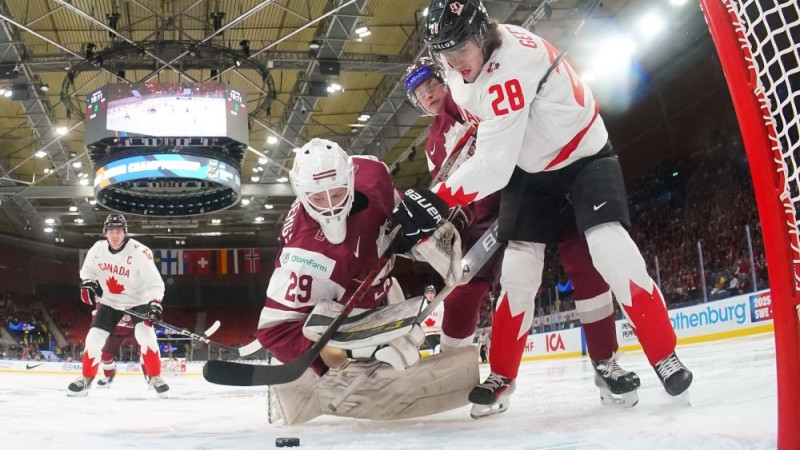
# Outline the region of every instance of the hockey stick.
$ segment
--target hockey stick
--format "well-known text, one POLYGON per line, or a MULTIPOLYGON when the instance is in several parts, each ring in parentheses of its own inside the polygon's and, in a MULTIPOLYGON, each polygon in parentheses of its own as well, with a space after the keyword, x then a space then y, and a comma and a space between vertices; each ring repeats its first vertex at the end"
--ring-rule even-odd
POLYGON ((151 323, 152 324, 168 330, 173 333, 188 337, 203 343, 213 345, 234 352, 239 352, 239 348, 230 347, 220 343, 213 341, 208 337, 219 329, 220 323, 217 319, 202 335, 191 332, 174 326, 162 321, 151 320, 147 315, 129 309, 124 311, 125 313, 151 323))
POLYGON ((454 146, 454 148, 443 163, 430 185, 431 190, 437 184, 446 180, 450 173, 451 169, 462 153, 467 148, 467 144, 475 134, 476 128, 474 125, 470 125, 462 137, 458 140, 454 146))
POLYGON ((558 66, 566 55, 572 48, 576 39, 582 30, 584 26, 592 16, 596 8, 603 0, 595 0, 587 9, 583 17, 576 28, 571 37, 570 40, 548 69, 538 84, 536 94, 538 95, 544 87, 552 73, 558 66))
POLYGON ((462 260, 462 269, 464 274, 460 280, 461 284, 447 286, 439 292, 426 308, 421 311, 417 317, 417 322, 421 322, 458 286, 468 283, 482 268, 488 261, 503 245, 498 239, 498 220, 495 220, 463 257, 462 260))
MULTIPOLYGON (((282 384, 296 380, 308 369, 345 320, 350 312, 358 301, 363 299, 371 285, 390 260, 393 254, 390 244, 380 256, 376 264, 346 302, 342 311, 322 335, 316 343, 294 360, 282 365, 256 365, 229 361, 211 360, 206 363, 203 370, 203 377, 211 383, 236 386, 252 386, 282 384)), ((393 242, 401 231, 401 226, 397 225, 392 230, 388 237, 388 242, 393 242)))

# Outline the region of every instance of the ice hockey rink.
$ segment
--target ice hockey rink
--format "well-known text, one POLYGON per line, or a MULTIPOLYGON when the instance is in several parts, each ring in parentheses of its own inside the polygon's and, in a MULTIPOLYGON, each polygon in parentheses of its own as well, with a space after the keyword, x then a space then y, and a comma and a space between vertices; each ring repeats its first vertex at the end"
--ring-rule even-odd
MULTIPOLYGON (((67 398, 66 387, 75 375, 0 373, 3 389, 0 398, 0 448, 105 448, 257 449, 274 448, 276 437, 298 437, 302 448, 327 449, 425 449, 457 448, 530 449, 764 449, 776 447, 776 383, 773 334, 759 335, 681 346, 678 354, 696 376, 690 392, 691 406, 666 394, 640 351, 623 354, 621 362, 625 368, 637 371, 642 379, 639 404, 630 410, 602 406, 592 380, 592 368, 587 359, 563 359, 523 362, 510 409, 505 413, 478 420, 469 418, 469 407, 418 419, 388 422, 321 417, 299 427, 268 424, 266 388, 230 388, 208 384, 199 376, 175 376, 167 379, 171 386, 169 399, 158 399, 139 376, 119 376, 111 390, 92 389, 87 397, 67 398)), ((482 378, 489 366, 481 365, 482 378)))

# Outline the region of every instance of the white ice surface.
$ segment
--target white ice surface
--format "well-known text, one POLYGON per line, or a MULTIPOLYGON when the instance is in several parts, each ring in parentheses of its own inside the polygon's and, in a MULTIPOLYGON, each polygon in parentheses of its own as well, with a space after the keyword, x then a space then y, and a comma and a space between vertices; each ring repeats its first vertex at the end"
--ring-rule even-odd
MULTIPOLYGON (((773 335, 763 335, 679 347, 678 354, 696 377, 691 389, 691 405, 667 396, 641 352, 626 353, 620 361, 626 369, 638 371, 642 381, 639 406, 629 409, 603 407, 593 384, 591 366, 587 359, 572 359, 526 362, 521 367, 517 389, 508 412, 479 420, 470 419, 468 407, 424 418, 392 422, 375 422, 322 416, 300 427, 267 424, 266 388, 232 388, 210 385, 199 376, 170 377, 170 399, 158 399, 139 376, 118 377, 111 390, 92 389, 87 397, 67 398, 66 387, 73 376, 0 373, 0 448, 114 449, 118 448, 177 449, 274 449, 276 437, 299 437, 302 449, 472 449, 694 449, 763 449, 776 447, 776 384, 773 335)), ((481 366, 482 379, 489 367, 481 366)))

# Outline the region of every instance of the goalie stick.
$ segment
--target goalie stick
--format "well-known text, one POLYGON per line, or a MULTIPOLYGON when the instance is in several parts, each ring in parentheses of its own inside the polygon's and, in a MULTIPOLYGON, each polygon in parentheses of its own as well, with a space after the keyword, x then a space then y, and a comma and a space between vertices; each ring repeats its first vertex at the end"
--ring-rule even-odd
MULTIPOLYGON (((253 386, 283 384, 296 380, 307 370, 343 323, 356 303, 365 296, 367 291, 393 255, 390 244, 380 256, 376 264, 346 302, 342 311, 316 343, 294 360, 283 365, 256 365, 229 361, 211 360, 206 363, 203 370, 203 377, 210 383, 235 386, 253 386)), ((401 226, 397 225, 392 230, 388 237, 388 242, 393 242, 401 231, 401 226)))

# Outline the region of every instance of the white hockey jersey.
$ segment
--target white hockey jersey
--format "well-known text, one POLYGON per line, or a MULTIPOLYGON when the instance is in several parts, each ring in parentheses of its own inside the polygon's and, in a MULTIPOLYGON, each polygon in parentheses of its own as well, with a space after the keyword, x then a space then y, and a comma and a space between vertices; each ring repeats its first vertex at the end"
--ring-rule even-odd
POLYGON ((466 84, 458 72, 448 67, 447 80, 453 99, 462 110, 462 114, 473 123, 479 123, 475 155, 466 162, 435 190, 450 205, 465 204, 482 198, 506 186, 516 166, 529 173, 561 169, 581 158, 595 154, 601 150, 608 140, 608 134, 592 94, 564 59, 554 71, 542 91, 536 95, 538 85, 559 52, 542 38, 520 27, 502 24, 498 26, 502 43, 485 64, 475 82, 466 84))
POLYGON ((79 274, 82 280, 89 279, 98 281, 103 290, 103 295, 97 302, 119 310, 123 310, 135 306, 145 304, 153 300, 161 301, 164 294, 164 283, 154 263, 152 253, 148 247, 134 239, 130 239, 119 253, 112 253, 106 240, 98 241, 91 247, 86 256, 79 274))

